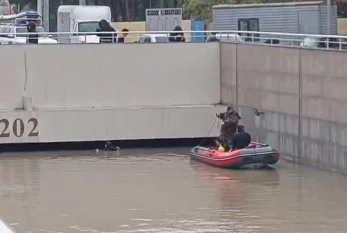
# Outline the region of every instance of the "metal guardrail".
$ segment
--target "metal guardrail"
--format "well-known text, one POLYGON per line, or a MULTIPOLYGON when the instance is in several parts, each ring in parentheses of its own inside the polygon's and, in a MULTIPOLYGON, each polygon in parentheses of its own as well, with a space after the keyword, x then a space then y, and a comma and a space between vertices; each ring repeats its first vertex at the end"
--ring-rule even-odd
MULTIPOLYGON (((218 39, 222 42, 244 43, 276 45, 280 46, 303 47, 310 48, 335 49, 340 50, 347 49, 347 36, 329 35, 298 34, 271 32, 236 31, 226 30, 219 30, 217 31, 181 31, 180 33, 184 33, 185 42, 202 42, 214 33, 218 39)), ((110 44, 119 42, 118 38, 123 36, 123 32, 115 32, 87 32, 60 32, 38 33, 41 38, 50 38, 50 43, 54 41, 64 44, 69 43, 99 43, 100 36, 104 39, 109 39, 110 44)), ((143 43, 150 42, 155 43, 170 42, 168 40, 170 33, 178 33, 177 31, 128 31, 125 41, 127 43, 134 43, 138 42, 143 43)), ((29 33, 15 33, 17 34, 0 33, 0 44, 23 44, 23 40, 29 33), (10 43, 6 43, 6 41, 12 42, 10 43), (22 41, 19 42, 21 37, 22 41)))

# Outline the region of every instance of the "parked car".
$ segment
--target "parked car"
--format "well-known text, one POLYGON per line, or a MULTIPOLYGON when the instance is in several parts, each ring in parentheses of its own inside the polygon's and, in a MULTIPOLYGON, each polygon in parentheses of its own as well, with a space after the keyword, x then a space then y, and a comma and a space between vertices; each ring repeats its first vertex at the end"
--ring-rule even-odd
POLYGON ((142 36, 141 34, 140 40, 137 42, 142 43, 168 43, 169 41, 169 35, 167 34, 143 34, 142 36))
POLYGON ((218 33, 220 34, 216 34, 216 38, 220 40, 220 42, 245 42, 244 38, 237 34, 225 33, 218 33))
POLYGON ((310 48, 322 48, 339 49, 340 47, 340 43, 338 39, 336 38, 318 37, 306 37, 300 45, 301 47, 310 48))

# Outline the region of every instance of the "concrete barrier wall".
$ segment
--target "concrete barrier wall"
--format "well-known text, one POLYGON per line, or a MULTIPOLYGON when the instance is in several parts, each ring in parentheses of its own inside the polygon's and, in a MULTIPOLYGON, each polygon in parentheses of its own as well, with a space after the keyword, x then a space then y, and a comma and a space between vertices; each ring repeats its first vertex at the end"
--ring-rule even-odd
POLYGON ((23 46, 0 46, 0 61, 1 73, 0 77, 1 81, 0 90, 0 110, 6 109, 7 110, 12 110, 16 108, 22 108, 22 97, 24 93, 25 85, 25 73, 26 75, 25 60, 23 46))
POLYGON ((332 51, 309 50, 250 45, 221 44, 221 99, 223 103, 238 105, 244 122, 256 140, 268 143, 277 148, 287 159, 316 166, 325 169, 347 173, 347 96, 346 92, 347 82, 347 67, 344 63, 347 59, 347 53, 332 51), (255 117, 254 108, 265 113, 255 117))
POLYGON ((219 62, 219 45, 214 43, 206 44, 185 44, 157 44, 91 45, 23 46, 1 46, 0 61, 3 65, 2 82, 7 85, 1 85, 0 90, 1 96, 0 109, 10 109, 21 108, 21 99, 24 95, 32 98, 34 108, 40 109, 55 108, 93 108, 149 106, 193 105, 216 104, 220 103, 219 62))
POLYGON ((1 119, 0 126, 0 143, 63 142, 86 141, 121 140, 144 139, 164 139, 195 138, 214 137, 218 135, 217 123, 213 125, 216 113, 225 110, 225 106, 194 106, 176 107, 169 106, 165 107, 151 108, 146 107, 136 108, 110 109, 90 109, 60 110, 46 109, 48 110, 0 112, 1 119))
POLYGON ((0 46, 0 59, 2 72, 0 90, 0 143, 76 141, 163 138, 186 138, 215 136, 219 133, 216 126, 209 132, 215 117, 215 113, 224 110, 222 106, 214 106, 219 102, 238 105, 244 122, 256 141, 267 142, 278 149, 285 158, 327 169, 347 173, 347 76, 347 53, 332 51, 306 50, 255 45, 206 43, 180 44, 165 44, 81 45, 33 46, 0 46), (22 96, 32 97, 33 111, 14 110, 23 108, 22 96), (259 116, 254 115, 255 110, 265 112, 259 116))
POLYGON ((302 128, 301 149, 301 157, 304 162, 311 163, 319 167, 327 167, 333 170, 339 170, 347 175, 347 91, 347 68, 346 63, 347 57, 347 53, 342 52, 324 51, 325 52, 305 50, 301 52, 302 69, 301 73, 302 87, 302 105, 301 124, 302 128))
POLYGON ((55 142, 140 139, 213 137, 218 135, 217 123, 211 128, 217 112, 224 110, 223 106, 216 105, 220 102, 220 80, 219 43, 194 44, 182 43, 164 44, 74 45, 0 46, 1 77, 0 94, 0 143, 55 142), (25 105, 33 108, 24 108, 25 105))

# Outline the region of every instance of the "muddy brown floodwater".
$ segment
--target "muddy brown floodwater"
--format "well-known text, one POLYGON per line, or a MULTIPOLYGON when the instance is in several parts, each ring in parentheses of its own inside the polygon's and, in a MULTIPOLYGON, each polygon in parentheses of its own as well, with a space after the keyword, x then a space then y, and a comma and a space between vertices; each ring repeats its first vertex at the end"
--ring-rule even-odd
POLYGON ((216 168, 192 161, 184 155, 190 148, 175 149, 137 150, 122 150, 120 156, 105 158, 103 152, 96 156, 94 151, 19 153, 0 154, 0 217, 13 227, 18 233, 39 232, 56 233, 68 233, 91 232, 97 233, 128 232, 178 233, 203 232, 213 233, 233 232, 264 233, 281 232, 285 233, 296 232, 324 233, 347 232, 347 177, 320 171, 304 166, 298 166, 281 161, 274 170, 241 170, 235 171, 216 168))

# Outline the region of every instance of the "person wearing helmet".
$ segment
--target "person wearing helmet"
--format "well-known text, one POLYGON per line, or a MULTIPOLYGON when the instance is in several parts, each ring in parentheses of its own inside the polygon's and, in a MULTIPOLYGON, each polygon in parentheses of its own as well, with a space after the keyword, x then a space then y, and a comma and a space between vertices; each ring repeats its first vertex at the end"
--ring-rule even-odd
POLYGON ((251 136, 249 133, 245 132, 245 128, 244 125, 238 125, 237 127, 237 131, 238 131, 234 136, 232 140, 232 149, 235 150, 246 148, 251 142, 251 136))
MULTIPOLYGON (((227 111, 222 113, 217 114, 216 116, 223 121, 223 125, 222 123, 219 139, 220 138, 224 140, 224 144, 228 144, 229 146, 232 142, 232 140, 236 132, 238 123, 241 118, 239 114, 234 109, 232 106, 228 106, 227 109, 227 111)), ((216 139, 220 142, 221 144, 221 140, 216 139)))

